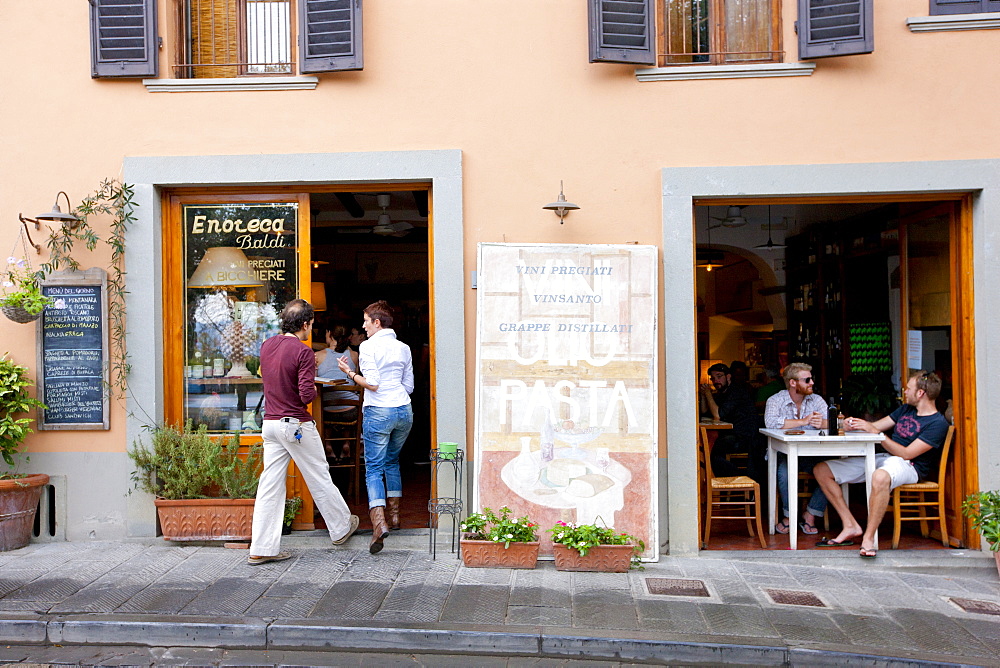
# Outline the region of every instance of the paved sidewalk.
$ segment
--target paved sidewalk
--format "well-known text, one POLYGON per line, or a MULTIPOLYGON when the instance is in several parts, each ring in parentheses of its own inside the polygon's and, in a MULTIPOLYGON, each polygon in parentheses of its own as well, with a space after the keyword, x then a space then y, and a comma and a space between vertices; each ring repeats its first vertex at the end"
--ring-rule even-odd
POLYGON ((918 665, 949 663, 996 666, 1000 647, 1000 615, 1000 582, 991 555, 959 550, 880 552, 877 561, 860 561, 855 550, 705 553, 697 558, 668 557, 628 574, 565 573, 542 561, 536 570, 466 569, 446 549, 433 561, 427 551, 426 533, 392 534, 379 556, 368 555, 366 536, 353 537, 346 546, 334 548, 320 534, 286 537, 283 547, 294 552, 293 560, 257 566, 246 565, 246 551, 212 547, 181 547, 161 542, 87 542, 36 544, 0 557, 0 644, 10 645, 0 659, 11 661, 21 645, 122 645, 266 653, 356 651, 479 656, 468 665, 498 665, 486 656, 506 656, 530 660, 586 658, 628 663, 795 665, 918 665), (982 612, 964 611, 953 599, 970 599, 982 612), (794 604, 774 602, 782 589, 794 604), (692 595, 703 584, 706 596, 692 595))

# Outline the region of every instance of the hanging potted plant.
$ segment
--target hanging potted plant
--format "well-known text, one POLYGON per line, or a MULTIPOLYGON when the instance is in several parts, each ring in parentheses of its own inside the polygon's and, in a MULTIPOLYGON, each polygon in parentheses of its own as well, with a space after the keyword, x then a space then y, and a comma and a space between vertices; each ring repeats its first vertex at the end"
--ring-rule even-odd
POLYGON ((43 277, 43 272, 32 272, 26 260, 11 256, 7 258, 7 267, 2 283, 3 291, 0 297, 0 308, 6 317, 15 322, 24 324, 34 321, 40 317, 46 306, 52 305, 54 301, 42 293, 40 282, 43 277))
POLYGON ((155 504, 164 540, 177 541, 216 540, 247 541, 251 539, 252 516, 261 461, 261 445, 251 445, 245 457, 239 454, 239 436, 236 432, 227 438, 209 435, 204 424, 193 430, 190 419, 183 426, 165 425, 151 428, 151 449, 138 442, 127 452, 137 468, 130 474, 136 487, 156 496, 155 504))
POLYGON ((460 542, 463 563, 468 567, 487 567, 533 569, 536 565, 539 548, 538 536, 535 531, 537 525, 526 516, 519 518, 513 518, 511 509, 505 506, 500 508, 500 515, 495 514, 489 507, 484 507, 482 513, 472 513, 461 526, 463 536, 460 542))
POLYGON ((30 541, 36 512, 43 486, 49 482, 49 476, 42 474, 21 474, 17 472, 17 461, 14 457, 21 451, 25 438, 33 431, 29 426, 33 418, 20 416, 35 408, 45 406, 39 401, 29 396, 28 390, 33 383, 27 376, 27 367, 16 364, 5 355, 0 358, 0 454, 10 470, 0 475, 0 551, 7 551, 24 547, 30 541))
POLYGON ((1000 574, 1000 491, 980 491, 969 495, 963 500, 962 511, 965 516, 972 519, 973 528, 979 532, 989 545, 994 557, 1000 574))
POLYGON ((643 541, 626 533, 616 532, 611 528, 591 524, 573 525, 561 521, 547 531, 553 535, 553 550, 557 570, 573 571, 625 572, 633 567, 640 566, 639 555, 646 549, 643 541))

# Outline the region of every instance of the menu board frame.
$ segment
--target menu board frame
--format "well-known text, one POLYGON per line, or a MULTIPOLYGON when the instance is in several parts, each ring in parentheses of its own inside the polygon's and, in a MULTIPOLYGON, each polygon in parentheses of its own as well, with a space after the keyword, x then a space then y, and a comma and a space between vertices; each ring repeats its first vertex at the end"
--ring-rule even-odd
MULTIPOLYGON (((53 287, 97 287, 100 295, 101 353, 100 359, 101 375, 102 420, 93 422, 46 422, 46 409, 38 408, 37 427, 42 430, 110 430, 109 407, 109 373, 108 356, 109 350, 107 273, 98 267, 82 271, 65 270, 54 272, 45 278, 41 283, 42 289, 53 287)), ((37 397, 44 402, 46 395, 46 346, 45 329, 46 315, 37 321, 36 332, 37 368, 37 397)), ((46 307, 47 314, 52 307, 46 307)))

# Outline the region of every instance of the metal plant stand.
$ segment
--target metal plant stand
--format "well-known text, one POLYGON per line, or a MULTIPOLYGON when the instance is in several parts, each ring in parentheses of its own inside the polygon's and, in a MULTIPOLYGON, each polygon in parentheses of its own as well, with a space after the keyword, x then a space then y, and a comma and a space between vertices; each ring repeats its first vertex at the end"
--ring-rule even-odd
MULTIPOLYGON (((429 548, 433 559, 436 559, 436 533, 442 515, 449 515, 452 522, 451 551, 456 553, 456 557, 460 556, 457 550, 458 543, 457 536, 458 527, 463 511, 463 503, 461 499, 456 497, 435 497, 428 500, 429 522, 429 548)), ((455 493, 460 493, 461 488, 464 453, 463 449, 457 449, 455 453, 441 453, 436 449, 431 449, 430 454, 430 460, 432 464, 432 488, 436 489, 436 483, 439 479, 441 466, 451 465, 455 493)))

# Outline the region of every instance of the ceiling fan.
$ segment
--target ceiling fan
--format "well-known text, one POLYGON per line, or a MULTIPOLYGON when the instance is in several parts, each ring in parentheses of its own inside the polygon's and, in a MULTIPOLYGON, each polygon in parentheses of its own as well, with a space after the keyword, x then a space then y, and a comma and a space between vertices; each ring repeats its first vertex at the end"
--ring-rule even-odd
POLYGON ((383 210, 379 216, 376 224, 371 231, 376 234, 383 236, 392 236, 401 237, 406 235, 414 226, 409 223, 404 221, 392 222, 390 217, 386 210, 390 202, 390 195, 386 193, 376 195, 377 205, 383 210))
POLYGON ((721 218, 712 216, 713 220, 718 220, 722 226, 736 228, 747 224, 748 220, 742 215, 742 210, 746 207, 744 206, 734 205, 727 208, 726 216, 721 218))

